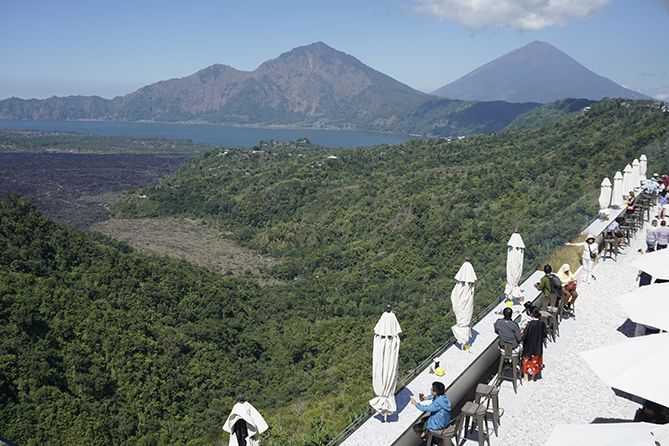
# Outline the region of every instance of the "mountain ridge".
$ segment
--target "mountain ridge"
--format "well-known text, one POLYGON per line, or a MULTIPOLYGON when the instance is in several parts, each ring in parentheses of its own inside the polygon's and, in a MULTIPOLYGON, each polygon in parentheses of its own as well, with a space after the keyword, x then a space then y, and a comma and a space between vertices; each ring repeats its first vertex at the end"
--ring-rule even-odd
POLYGON ((262 63, 253 71, 242 71, 228 65, 213 64, 187 76, 159 81, 140 88, 126 95, 109 99, 82 96, 52 97, 44 100, 12 98, 0 101, 0 119, 7 120, 41 119, 62 120, 92 119, 124 121, 202 122, 235 125, 354 129, 403 133, 417 133, 449 136, 480 132, 494 132, 500 130, 519 114, 525 112, 538 104, 517 105, 483 104, 443 99, 421 92, 365 64, 353 56, 335 49, 321 41, 292 49, 262 63), (482 111, 487 120, 479 122, 471 119, 482 111))

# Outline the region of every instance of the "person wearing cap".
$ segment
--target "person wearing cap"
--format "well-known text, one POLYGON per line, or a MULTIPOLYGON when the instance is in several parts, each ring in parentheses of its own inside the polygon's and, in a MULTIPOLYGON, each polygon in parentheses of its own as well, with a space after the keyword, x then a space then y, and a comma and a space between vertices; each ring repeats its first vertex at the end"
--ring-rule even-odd
POLYGON ((585 276, 585 282, 590 284, 592 280, 596 279, 592 272, 593 269, 599 254, 598 246, 595 242, 595 235, 589 234, 584 242, 576 243, 565 243, 566 246, 582 247, 582 253, 581 260, 585 276))
POLYGON ((426 399, 421 393, 419 396, 421 403, 416 402, 412 397, 410 403, 423 412, 430 414, 428 420, 422 419, 412 427, 414 432, 422 438, 425 438, 427 431, 436 431, 444 429, 450 421, 451 417, 450 413, 452 408, 450 400, 445 395, 445 386, 442 382, 436 381, 432 383, 431 394, 426 399), (430 402, 429 404, 422 404, 423 401, 430 402))
POLYGON ((570 310, 578 297, 578 293, 576 289, 576 279, 574 275, 570 270, 569 264, 563 264, 560 268, 557 274, 558 278, 560 278, 562 284, 563 292, 565 299, 565 304, 564 309, 570 310))

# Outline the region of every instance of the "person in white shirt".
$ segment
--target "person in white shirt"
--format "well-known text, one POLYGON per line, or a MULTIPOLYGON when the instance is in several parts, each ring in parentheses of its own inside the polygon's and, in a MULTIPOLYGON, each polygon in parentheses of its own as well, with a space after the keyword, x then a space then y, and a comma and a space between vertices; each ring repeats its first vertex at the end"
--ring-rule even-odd
POLYGON ((578 243, 566 243, 567 246, 574 246, 583 248, 582 255, 582 264, 585 275, 585 283, 591 283, 591 279, 596 279, 592 272, 598 256, 599 252, 597 244, 595 242, 595 235, 589 234, 584 242, 578 243))
POLYGON ((669 226, 668 228, 666 220, 662 220, 660 226, 657 230, 657 245, 656 249, 659 250, 667 248, 667 245, 669 245, 669 226))

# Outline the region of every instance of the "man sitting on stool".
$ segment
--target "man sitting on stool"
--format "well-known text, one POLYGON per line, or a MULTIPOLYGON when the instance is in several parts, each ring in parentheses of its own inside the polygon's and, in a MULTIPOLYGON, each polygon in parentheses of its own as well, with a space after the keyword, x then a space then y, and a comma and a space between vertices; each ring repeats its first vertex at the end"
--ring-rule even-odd
POLYGON ((499 347, 502 352, 504 352, 504 346, 506 342, 510 342, 512 345, 514 354, 519 353, 519 344, 521 340, 519 324, 512 320, 513 310, 507 306, 503 311, 503 318, 496 321, 494 325, 495 333, 499 335, 499 347))

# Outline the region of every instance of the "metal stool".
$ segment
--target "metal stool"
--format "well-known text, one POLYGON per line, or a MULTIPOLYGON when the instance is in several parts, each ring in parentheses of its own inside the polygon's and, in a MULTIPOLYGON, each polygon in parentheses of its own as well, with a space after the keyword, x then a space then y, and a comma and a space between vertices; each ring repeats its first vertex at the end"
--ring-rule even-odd
POLYGON ((510 342, 505 342, 504 347, 504 352, 501 354, 500 359, 498 371, 497 381, 498 385, 502 381, 503 377, 502 372, 503 372, 504 364, 508 361, 511 363, 513 371, 512 373, 513 379, 513 383, 514 393, 517 393, 517 386, 516 382, 517 380, 522 382, 519 377, 519 372, 520 368, 519 361, 519 353, 514 353, 512 345, 510 342))
POLYGON ((498 437, 498 427, 500 423, 500 418, 499 397, 499 386, 492 386, 481 383, 477 385, 475 393, 475 402, 478 404, 482 404, 482 399, 485 399, 486 406, 486 413, 489 409, 492 401, 492 417, 495 434, 498 437))
POLYGON ((461 414, 464 420, 464 427, 465 425, 464 433, 465 437, 469 430, 469 420, 472 419, 472 430, 473 432, 475 424, 478 431, 478 440, 479 446, 483 446, 486 439, 488 440, 488 444, 490 445, 489 434, 489 430, 486 417, 486 408, 483 406, 474 402, 469 401, 463 406, 461 414))

